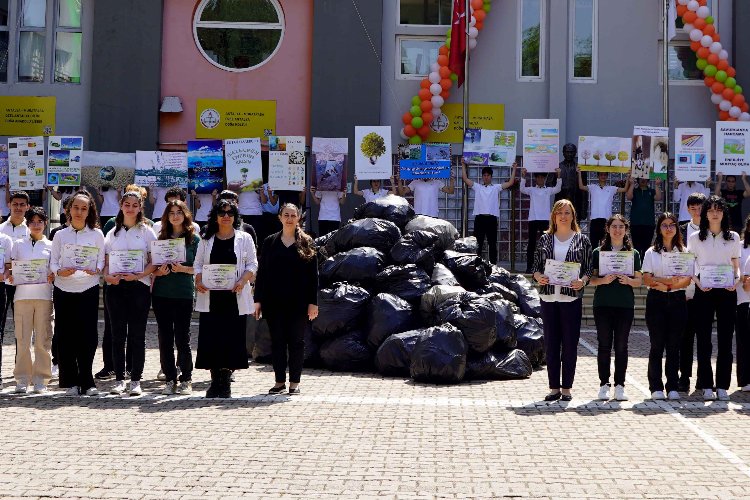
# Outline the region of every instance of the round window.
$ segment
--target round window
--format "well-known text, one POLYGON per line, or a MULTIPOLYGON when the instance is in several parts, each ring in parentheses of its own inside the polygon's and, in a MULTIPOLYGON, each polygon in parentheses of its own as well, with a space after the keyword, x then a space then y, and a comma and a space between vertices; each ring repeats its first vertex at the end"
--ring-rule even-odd
POLYGON ((196 45, 207 60, 212 64, 224 70, 236 72, 247 71, 261 66, 273 56, 280 46, 284 30, 284 22, 283 13, 277 0, 202 0, 196 10, 193 26, 196 45))

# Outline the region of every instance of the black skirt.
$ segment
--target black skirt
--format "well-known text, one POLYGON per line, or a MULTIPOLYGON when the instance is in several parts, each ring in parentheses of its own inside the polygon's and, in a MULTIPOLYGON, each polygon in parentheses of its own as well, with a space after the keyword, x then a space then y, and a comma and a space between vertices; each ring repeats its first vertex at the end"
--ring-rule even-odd
POLYGON ((248 356, 246 344, 246 315, 238 315, 236 307, 236 299, 233 299, 235 306, 235 313, 219 312, 200 312, 197 353, 195 367, 199 369, 219 369, 223 368, 235 370, 248 368, 248 356))

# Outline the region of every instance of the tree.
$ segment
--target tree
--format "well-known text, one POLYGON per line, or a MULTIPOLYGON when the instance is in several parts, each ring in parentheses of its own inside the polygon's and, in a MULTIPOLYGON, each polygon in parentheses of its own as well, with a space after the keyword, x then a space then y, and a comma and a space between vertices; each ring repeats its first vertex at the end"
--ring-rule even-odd
POLYGON ((379 157, 383 155, 386 151, 385 141, 383 137, 373 131, 363 137, 361 145, 361 150, 363 154, 369 158, 370 163, 374 165, 379 157))
POLYGON ((629 157, 629 153, 626 151, 620 151, 617 156, 618 160, 621 161, 623 167, 625 167, 625 162, 628 158, 629 157))
POLYGON ((613 162, 615 160, 617 156, 616 155, 613 151, 607 151, 605 154, 605 158, 609 161, 609 165, 611 168, 612 164, 612 160, 613 162))
POLYGON ((587 165, 588 159, 591 158, 591 152, 588 150, 583 150, 580 155, 581 157, 584 161, 584 165, 587 165))
POLYGON ((598 166, 601 159, 602 155, 601 151, 597 150, 593 152, 593 159, 596 160, 598 166))

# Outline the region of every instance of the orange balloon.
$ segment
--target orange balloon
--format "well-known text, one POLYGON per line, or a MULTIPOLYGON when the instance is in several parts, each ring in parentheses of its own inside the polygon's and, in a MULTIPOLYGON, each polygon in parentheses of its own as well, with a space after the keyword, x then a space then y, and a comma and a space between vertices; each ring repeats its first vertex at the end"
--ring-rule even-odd
POLYGON ((422 87, 418 93, 418 97, 423 101, 431 99, 432 95, 432 94, 429 89, 423 88, 422 87))
POLYGON ((744 112, 749 112, 750 110, 750 103, 746 102, 741 106, 741 110, 744 112))
POLYGON ((439 47, 439 55, 448 55, 449 53, 449 49, 447 46, 443 45, 439 47))
POLYGON ((718 82, 716 82, 712 85, 711 89, 713 93, 717 94, 721 94, 723 91, 725 87, 722 83, 718 82))
POLYGON ((704 84, 708 87, 712 87, 712 86, 716 81, 714 77, 705 77, 704 80, 704 84))
POLYGON ((424 100, 420 103, 420 107, 423 112, 431 111, 433 107, 431 101, 432 100, 424 100))
MULTIPOLYGON (((439 73, 441 77, 441 79, 448 78, 450 77, 451 71, 447 66, 441 66, 439 70, 439 73)), ((718 61, 718 57, 717 55, 717 59, 718 61)))
POLYGON ((719 34, 717 33, 713 33, 715 34, 711 35, 714 42, 720 42, 721 40, 721 38, 719 34))
POLYGON ((677 8, 677 13, 679 17, 683 17, 684 15, 688 10, 686 5, 678 5, 677 8))
POLYGON ((745 97, 743 94, 736 94, 732 100, 732 104, 735 106, 740 107, 746 102, 745 97))
POLYGON ((404 134, 408 137, 412 137, 417 134, 416 133, 416 129, 410 124, 404 127, 404 134))
POLYGON ((734 90, 729 88, 725 88, 722 93, 722 95, 726 100, 731 101, 735 98, 735 94, 734 90))
POLYGON ((729 113, 726 111, 720 111, 719 113, 719 117, 721 121, 728 121, 728 120, 730 117, 729 113))
POLYGON ((691 42, 690 46, 692 51, 695 52, 699 51, 702 47, 703 46, 699 43, 701 42, 691 42))
POLYGON ((684 23, 688 24, 692 24, 697 18, 697 14, 694 12, 689 10, 682 16, 683 18, 684 23))
POLYGON ((486 16, 486 12, 482 9, 478 9, 480 10, 475 10, 473 14, 477 22, 479 22, 484 21, 484 20, 486 16))
POLYGON ((728 76, 733 78, 736 77, 736 70, 734 67, 730 67, 725 70, 728 76))
POLYGON ((420 117, 422 118, 424 123, 426 124, 430 124, 433 120, 434 118, 431 112, 423 112, 422 116, 420 117))
POLYGON ((447 100, 450 96, 450 91, 446 90, 443 90, 439 95, 445 100, 447 100))
POLYGON ((475 11, 479 9, 482 9, 483 5, 483 0, 471 0, 471 6, 475 11))
POLYGON ((431 132, 429 125, 424 125, 424 126, 417 130, 417 134, 419 134, 422 139, 426 139, 429 135, 431 132))
POLYGON ((729 64, 727 60, 721 60, 716 66, 718 70, 722 70, 727 71, 729 68, 729 64))
POLYGON ((700 6, 706 6, 707 4, 707 0, 698 0, 700 6))
POLYGON ((439 66, 447 66, 449 61, 449 59, 447 55, 439 55, 437 59, 437 62, 439 66))
MULTIPOLYGON (((701 46, 696 52, 697 57, 701 59, 708 59, 708 57, 713 54, 711 54, 710 49, 701 46)), ((717 55, 717 59, 718 61, 718 57, 717 55)))
POLYGON ((425 78, 420 83, 420 87, 428 90, 431 85, 431 81, 430 83, 429 79, 425 78))
POLYGON ((714 65, 714 66, 718 64, 720 60, 718 55, 713 53, 709 55, 708 54, 707 60, 709 65, 714 65))
POLYGON ((715 34, 716 32, 715 26, 711 24, 712 25, 707 24, 703 30, 704 35, 708 35, 711 36, 715 34))
POLYGON ((705 20, 701 18, 697 18, 693 24, 693 25, 696 29, 703 30, 707 25, 707 24, 705 20))
POLYGON ((738 121, 738 118, 735 118, 730 116, 726 121, 738 121))
POLYGON ((441 79, 440 84, 444 91, 445 90, 449 90, 452 86, 452 81, 448 78, 443 78, 445 79, 441 79))
POLYGON ((483 21, 478 21, 475 24, 475 26, 479 32, 480 31, 483 29, 483 21))
POLYGON ((410 112, 406 112, 402 117, 402 120, 405 125, 409 125, 411 122, 413 117, 410 112))

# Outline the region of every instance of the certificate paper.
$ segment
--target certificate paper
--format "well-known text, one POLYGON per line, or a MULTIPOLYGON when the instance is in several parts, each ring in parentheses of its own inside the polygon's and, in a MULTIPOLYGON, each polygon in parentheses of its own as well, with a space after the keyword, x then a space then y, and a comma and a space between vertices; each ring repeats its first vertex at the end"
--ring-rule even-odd
POLYGON ((228 264, 211 264, 203 266, 202 275, 202 282, 205 287, 211 290, 229 290, 233 289, 236 283, 236 265, 228 264))
POLYGON ((708 266, 700 266, 700 283, 703 288, 728 288, 735 285, 735 273, 732 265, 712 265, 708 266))
POLYGON ((49 261, 46 259, 35 259, 31 260, 16 260, 12 261, 12 267, 13 285, 40 284, 44 284, 48 283, 49 267, 49 261))
POLYGON ((695 258, 694 254, 681 252, 677 253, 673 252, 662 252, 663 274, 669 277, 692 277, 694 274, 694 264, 695 258))
POLYGON ((72 244, 64 244, 62 252, 62 262, 61 267, 70 269, 96 271, 99 251, 98 247, 90 247, 72 244))
POLYGON ((565 287, 570 287, 572 282, 580 278, 580 272, 581 264, 573 262, 566 262, 547 259, 546 261, 544 274, 549 278, 549 285, 557 285, 565 287))
POLYGON ((184 238, 174 238, 172 239, 151 241, 151 254, 152 264, 157 265, 161 265, 167 263, 180 263, 186 261, 186 250, 184 238))
POLYGON ((604 276, 612 274, 620 275, 633 276, 634 272, 634 253, 631 251, 600 251, 599 256, 599 275, 604 276))
POLYGON ((141 250, 114 250, 109 253, 109 274, 132 273, 142 273, 144 269, 144 252, 141 250))

